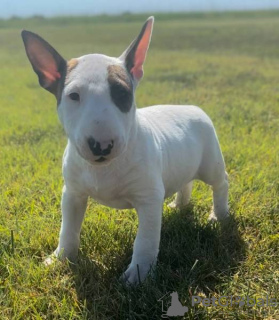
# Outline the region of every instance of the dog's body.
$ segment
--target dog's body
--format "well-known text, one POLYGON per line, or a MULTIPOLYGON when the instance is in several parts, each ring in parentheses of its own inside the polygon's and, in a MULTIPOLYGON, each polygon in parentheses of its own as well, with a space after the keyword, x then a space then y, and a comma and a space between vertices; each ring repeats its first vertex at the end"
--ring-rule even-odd
POLYGON ((126 151, 108 165, 104 166, 92 166, 81 158, 69 141, 64 155, 63 168, 65 182, 74 192, 92 197, 102 204, 119 209, 126 209, 134 207, 139 196, 147 199, 155 188, 162 198, 168 197, 181 190, 183 186, 195 179, 199 179, 211 185, 215 184, 224 179, 224 164, 213 125, 207 115, 199 107, 189 106, 175 106, 159 105, 137 110, 137 115, 126 151))
MULTIPOLYGON (((223 158, 212 122, 201 109, 191 106, 155 106, 136 110, 134 100, 134 91, 138 82, 142 76, 142 68, 152 31, 153 19, 148 19, 139 36, 124 53, 120 58, 112 58, 101 55, 89 55, 69 61, 66 68, 63 58, 51 47, 36 35, 28 32, 23 33, 27 54, 35 71, 38 75, 41 85, 57 97, 59 117, 69 138, 63 161, 63 174, 65 182, 62 200, 62 210, 63 216, 59 244, 54 256, 66 257, 73 260, 77 255, 81 225, 89 195, 104 205, 120 209, 136 208, 139 219, 139 230, 135 241, 132 261, 128 269, 124 274, 124 279, 133 284, 145 278, 150 268, 156 261, 159 248, 163 199, 179 192, 171 207, 182 207, 189 202, 193 179, 199 179, 213 187, 214 201, 214 210, 211 215, 211 219, 222 219, 228 215, 228 185, 223 158), (44 57, 38 63, 38 57, 44 57)), ((51 257, 46 262, 52 262, 51 257)))

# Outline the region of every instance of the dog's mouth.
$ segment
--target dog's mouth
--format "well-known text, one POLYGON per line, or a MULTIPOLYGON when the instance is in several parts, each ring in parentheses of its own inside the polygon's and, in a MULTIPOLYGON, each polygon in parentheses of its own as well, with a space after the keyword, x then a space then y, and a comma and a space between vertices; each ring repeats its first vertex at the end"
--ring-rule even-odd
MULTIPOLYGON (((86 157, 84 155, 77 146, 76 148, 77 152, 81 158, 86 159, 84 160, 91 162, 92 164, 92 159, 91 161, 86 157)), ((95 162, 100 163, 102 163, 108 160, 108 159, 102 156, 97 159, 93 161, 95 162)))
POLYGON ((95 162, 99 162, 99 163, 103 162, 107 160, 106 158, 102 156, 103 157, 98 158, 100 159, 95 160, 95 162))
POLYGON ((110 164, 111 162, 112 161, 117 158, 124 152, 125 152, 126 148, 122 150, 122 152, 118 154, 111 155, 111 154, 107 156, 101 155, 100 155, 97 157, 92 157, 92 155, 88 152, 83 152, 84 150, 79 148, 79 146, 75 144, 75 148, 79 156, 86 161, 92 165, 100 166, 104 166, 110 164))

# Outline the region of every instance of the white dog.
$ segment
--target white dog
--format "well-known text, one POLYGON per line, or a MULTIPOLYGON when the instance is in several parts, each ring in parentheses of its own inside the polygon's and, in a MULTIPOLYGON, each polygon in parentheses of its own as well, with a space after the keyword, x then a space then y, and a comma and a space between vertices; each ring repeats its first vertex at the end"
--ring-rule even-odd
MULTIPOLYGON (((162 209, 164 199, 178 192, 171 206, 181 208, 189 202, 193 179, 199 179, 213 187, 214 209, 211 214, 211 219, 222 219, 228 216, 228 183, 224 162, 216 134, 212 122, 202 110, 195 106, 159 105, 137 110, 134 98, 135 89, 143 75, 143 66, 152 33, 154 18, 150 17, 144 25, 139 35, 118 59, 99 54, 90 54, 66 62, 54 48, 36 34, 23 30, 22 35, 27 55, 38 77, 41 86, 55 95, 57 100, 59 118, 68 137, 68 142, 63 159, 63 168, 64 184, 62 200, 62 222, 59 243, 54 256, 73 260, 77 257, 80 238, 80 232, 88 197, 92 197, 102 204, 118 209, 135 208, 138 214, 139 224, 131 263, 122 278, 127 282, 134 283, 144 280, 150 269, 156 262, 159 249, 162 209)), ((49 257, 47 263, 52 262, 53 258, 49 257)))

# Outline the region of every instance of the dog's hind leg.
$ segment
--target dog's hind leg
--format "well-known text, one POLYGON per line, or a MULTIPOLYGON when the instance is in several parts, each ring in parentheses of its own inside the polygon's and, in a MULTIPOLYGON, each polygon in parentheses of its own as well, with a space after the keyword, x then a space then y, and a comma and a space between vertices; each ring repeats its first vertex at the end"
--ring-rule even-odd
POLYGON ((228 199, 228 176, 226 172, 224 174, 224 178, 220 181, 217 182, 212 185, 213 195, 213 208, 209 217, 209 220, 213 221, 218 220, 223 220, 229 216, 228 199))
POLYGON ((213 193, 213 208, 208 220, 215 221, 225 220, 229 215, 228 198, 228 190, 229 186, 228 181, 228 175, 225 169, 225 165, 224 161, 218 140, 215 132, 213 128, 211 128, 211 133, 210 130, 207 134, 207 141, 205 145, 205 149, 203 153, 203 158, 200 165, 197 175, 198 179, 201 180, 212 187, 213 193))
POLYGON ((183 186, 181 190, 175 195, 175 200, 168 205, 170 208, 176 208, 180 209, 186 206, 190 201, 192 189, 193 183, 193 181, 191 181, 183 186))

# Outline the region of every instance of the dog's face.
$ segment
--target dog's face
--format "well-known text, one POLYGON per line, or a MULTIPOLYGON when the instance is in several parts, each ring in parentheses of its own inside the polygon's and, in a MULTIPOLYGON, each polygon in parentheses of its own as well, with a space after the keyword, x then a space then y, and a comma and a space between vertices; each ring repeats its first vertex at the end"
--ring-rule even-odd
POLYGON ((106 164, 124 152, 127 146, 132 128, 135 123, 135 113, 134 92, 137 84, 143 75, 143 65, 150 41, 154 18, 150 17, 145 23, 139 35, 119 58, 114 58, 98 54, 91 54, 67 61, 62 58, 59 53, 44 40, 36 34, 23 30, 22 35, 27 55, 38 78, 41 86, 55 95, 57 102, 59 118, 71 142, 75 147, 80 156, 94 165, 106 164))
POLYGON ((105 164, 119 155, 126 149, 130 131, 134 123, 135 112, 134 95, 134 85, 131 77, 127 71, 124 64, 120 59, 112 58, 103 55, 93 54, 81 57, 77 59, 72 59, 68 64, 68 69, 65 81, 65 85, 61 97, 58 109, 59 118, 65 129, 66 133, 80 155, 85 159, 93 164, 105 164))

